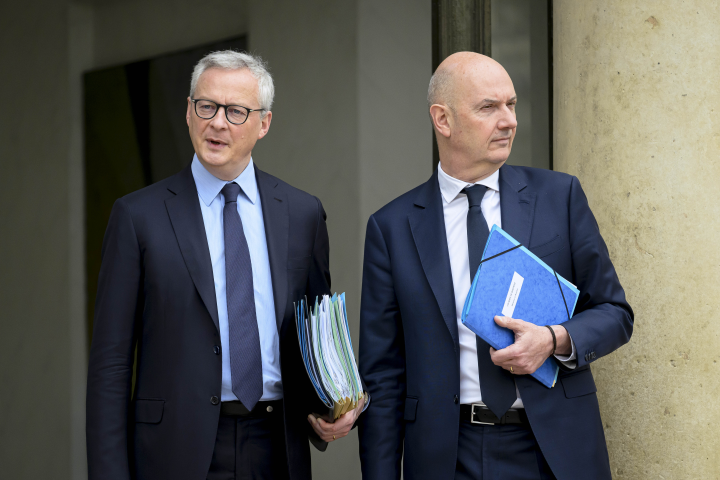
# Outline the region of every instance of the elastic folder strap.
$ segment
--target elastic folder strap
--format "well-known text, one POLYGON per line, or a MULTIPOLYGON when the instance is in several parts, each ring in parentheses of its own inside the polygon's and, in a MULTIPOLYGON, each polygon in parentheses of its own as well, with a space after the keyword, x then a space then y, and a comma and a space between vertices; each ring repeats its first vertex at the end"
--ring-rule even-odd
POLYGON ((493 259, 505 254, 518 248, 522 247, 522 243, 517 245, 505 251, 499 253, 491 257, 481 260, 480 263, 481 264, 485 262, 493 259))
MULTIPOLYGON (((569 321, 570 317, 569 310, 567 304, 559 279, 557 272, 553 269, 553 273, 556 278, 561 295, 562 296, 568 319, 569 321)), ((507 253, 523 246, 521 243, 509 249, 488 258, 481 260, 480 264, 498 257, 507 253)), ((553 335, 554 345, 553 354, 554 354, 556 343, 556 339, 553 329, 549 327, 553 335)))
POLYGON ((567 306, 567 303, 562 290, 558 275, 553 269, 553 272, 556 278, 563 300, 565 306, 568 319, 569 321, 570 319, 569 310, 567 306))

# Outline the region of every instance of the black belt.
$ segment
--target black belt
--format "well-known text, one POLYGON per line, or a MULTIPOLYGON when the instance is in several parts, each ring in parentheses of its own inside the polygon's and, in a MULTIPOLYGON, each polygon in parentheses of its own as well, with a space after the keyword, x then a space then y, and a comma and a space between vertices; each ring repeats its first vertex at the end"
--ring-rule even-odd
POLYGON ((283 399, 271 401, 258 401, 252 411, 248 410, 240 401, 236 401, 222 402, 220 412, 222 416, 237 417, 244 417, 248 416, 257 417, 268 417, 282 415, 283 399))
POLYGON ((520 424, 529 425, 528 419, 524 409, 510 409, 504 414, 502 418, 498 418, 489 408, 481 404, 462 404, 460 407, 460 420, 465 423, 469 423, 483 425, 508 424, 520 424))

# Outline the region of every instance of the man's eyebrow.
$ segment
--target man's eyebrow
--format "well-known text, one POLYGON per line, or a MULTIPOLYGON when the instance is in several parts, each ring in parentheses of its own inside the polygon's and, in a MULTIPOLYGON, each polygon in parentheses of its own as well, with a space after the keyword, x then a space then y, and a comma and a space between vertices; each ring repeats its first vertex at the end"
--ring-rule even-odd
MULTIPOLYGON (((478 105, 487 104, 487 103, 492 104, 500 103, 500 100, 496 99, 488 98, 486 98, 481 101, 480 101, 478 105)), ((517 100, 517 96, 516 95, 514 96, 508 100, 508 102, 512 102, 517 100)))

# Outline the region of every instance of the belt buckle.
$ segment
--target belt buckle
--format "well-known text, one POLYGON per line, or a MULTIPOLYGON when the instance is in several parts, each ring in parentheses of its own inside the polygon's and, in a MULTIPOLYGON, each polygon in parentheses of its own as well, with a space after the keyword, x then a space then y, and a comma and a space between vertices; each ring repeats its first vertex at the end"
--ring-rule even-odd
POLYGON ((490 425, 495 425, 495 423, 490 422, 486 422, 476 421, 475 418, 475 407, 485 407, 485 405, 481 404, 471 404, 471 423, 475 424, 490 425))

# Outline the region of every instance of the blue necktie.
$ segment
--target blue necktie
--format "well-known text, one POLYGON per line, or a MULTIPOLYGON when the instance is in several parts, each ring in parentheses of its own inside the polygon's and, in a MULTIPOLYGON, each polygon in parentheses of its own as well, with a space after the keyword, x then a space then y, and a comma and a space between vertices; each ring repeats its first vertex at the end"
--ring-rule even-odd
MULTIPOLYGON (((489 351, 490 345, 480 337, 476 335, 479 373, 482 398, 483 403, 500 419, 517 399, 514 380, 512 374, 494 364, 491 359, 489 351)), ((481 185, 475 185, 462 190, 468 197, 469 208, 467 218, 467 232, 471 283, 481 262, 483 253, 489 234, 487 223, 481 209, 481 202, 488 187, 481 185)))
POLYGON ((232 182, 225 185, 222 190, 225 201, 223 214, 226 276, 226 291, 229 331, 229 346, 232 386, 232 391, 248 410, 252 410, 263 394, 262 368, 259 335, 255 306, 251 258, 241 219, 238 212, 237 199, 241 189, 237 183, 232 182))

